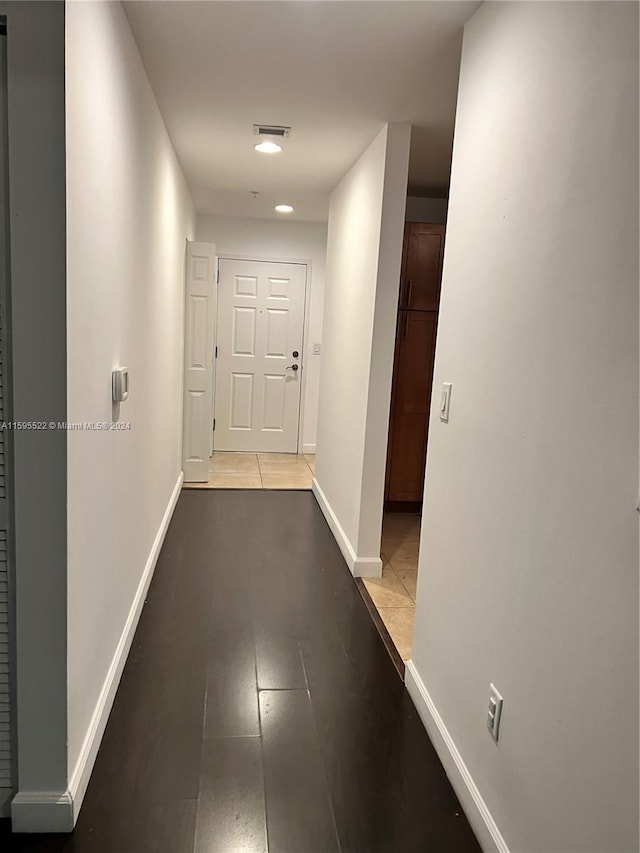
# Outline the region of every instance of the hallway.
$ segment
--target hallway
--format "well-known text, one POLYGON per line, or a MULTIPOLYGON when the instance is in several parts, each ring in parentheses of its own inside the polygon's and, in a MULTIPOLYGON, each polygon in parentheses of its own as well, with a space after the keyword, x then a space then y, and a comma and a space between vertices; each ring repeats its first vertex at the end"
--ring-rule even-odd
POLYGON ((289 491, 193 491, 182 493, 163 548, 74 835, 64 839, 11 838, 8 849, 68 853, 304 853, 453 853, 479 849, 441 766, 311 493, 289 491))

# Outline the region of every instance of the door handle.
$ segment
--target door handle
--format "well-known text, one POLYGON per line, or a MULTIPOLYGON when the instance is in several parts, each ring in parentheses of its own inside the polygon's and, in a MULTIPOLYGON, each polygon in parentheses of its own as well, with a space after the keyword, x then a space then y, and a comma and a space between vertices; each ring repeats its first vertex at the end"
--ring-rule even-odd
POLYGON ((288 366, 284 369, 287 370, 298 371, 299 367, 299 365, 298 364, 294 364, 290 366, 288 366))

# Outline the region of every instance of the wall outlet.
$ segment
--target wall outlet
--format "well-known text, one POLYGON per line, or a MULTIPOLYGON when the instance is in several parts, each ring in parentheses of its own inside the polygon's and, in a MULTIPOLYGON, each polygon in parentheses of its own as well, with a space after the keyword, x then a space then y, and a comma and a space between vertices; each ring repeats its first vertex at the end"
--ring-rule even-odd
POLYGON ((503 705, 503 698, 492 683, 490 685, 490 693, 487 716, 487 727, 494 741, 498 742, 501 716, 503 705))

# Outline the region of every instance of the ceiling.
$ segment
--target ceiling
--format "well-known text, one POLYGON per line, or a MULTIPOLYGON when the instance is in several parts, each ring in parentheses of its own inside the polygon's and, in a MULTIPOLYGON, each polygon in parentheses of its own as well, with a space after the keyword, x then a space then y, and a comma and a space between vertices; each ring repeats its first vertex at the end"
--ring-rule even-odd
POLYGON ((273 204, 286 201, 296 207, 295 219, 326 220, 328 194, 387 121, 413 123, 409 183, 419 194, 447 195, 463 27, 480 3, 421 0, 275 0, 228 0, 224 2, 153 2, 136 0, 124 4, 135 38, 170 135, 201 213, 273 216, 273 204), (288 125, 293 129, 281 153, 267 156, 254 151, 253 123, 288 125))

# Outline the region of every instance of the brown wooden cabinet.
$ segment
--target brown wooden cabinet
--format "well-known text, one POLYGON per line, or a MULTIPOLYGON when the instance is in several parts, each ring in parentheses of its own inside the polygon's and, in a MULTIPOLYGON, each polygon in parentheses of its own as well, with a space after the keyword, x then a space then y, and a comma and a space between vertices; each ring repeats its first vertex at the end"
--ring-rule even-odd
POLYGON ((403 267, 401 277, 400 299, 399 306, 401 310, 411 310, 438 311, 439 303, 444 234, 444 226, 436 224, 406 223, 403 253, 403 267))
POLYGON ((406 223, 404 242, 391 404, 385 497, 388 502, 418 502, 422 500, 435 351, 444 240, 444 226, 434 224, 406 223))

